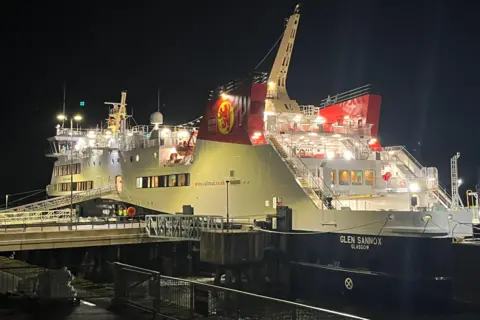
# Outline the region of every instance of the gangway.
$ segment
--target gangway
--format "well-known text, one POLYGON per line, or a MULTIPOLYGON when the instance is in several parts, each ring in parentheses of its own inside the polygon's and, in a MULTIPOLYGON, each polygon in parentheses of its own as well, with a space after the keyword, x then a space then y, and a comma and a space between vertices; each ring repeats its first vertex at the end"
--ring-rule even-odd
POLYGON ((223 230, 223 216, 186 215, 160 214, 158 215, 147 215, 145 218, 145 229, 149 237, 156 238, 166 238, 182 240, 199 241, 201 236, 202 232, 210 232, 223 230))
POLYGON ((72 197, 72 195, 67 195, 53 198, 32 203, 25 205, 2 210, 0 210, 0 213, 8 212, 27 211, 31 212, 44 211, 65 207, 69 206, 70 204, 74 204, 94 199, 99 198, 103 196, 116 193, 116 185, 108 185, 99 188, 87 190, 88 191, 74 192, 72 197))
POLYGON ((22 211, 4 212, 0 212, 0 225, 32 224, 39 223, 48 223, 53 222, 58 223, 65 222, 69 222, 76 219, 76 214, 70 210, 58 210, 36 211, 22 211))

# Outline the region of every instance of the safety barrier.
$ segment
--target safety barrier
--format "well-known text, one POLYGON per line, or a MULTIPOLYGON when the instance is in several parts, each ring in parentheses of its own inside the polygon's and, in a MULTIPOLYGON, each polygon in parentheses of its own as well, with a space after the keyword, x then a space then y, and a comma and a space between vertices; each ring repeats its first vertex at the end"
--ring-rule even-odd
POLYGON ((252 320, 261 319, 313 319, 319 320, 326 319, 365 319, 356 316, 269 297, 221 287, 190 280, 163 276, 158 272, 115 262, 114 267, 114 304, 118 307, 128 306, 148 312, 154 316, 158 315, 166 319, 198 319, 205 316, 211 319, 248 319, 252 320))

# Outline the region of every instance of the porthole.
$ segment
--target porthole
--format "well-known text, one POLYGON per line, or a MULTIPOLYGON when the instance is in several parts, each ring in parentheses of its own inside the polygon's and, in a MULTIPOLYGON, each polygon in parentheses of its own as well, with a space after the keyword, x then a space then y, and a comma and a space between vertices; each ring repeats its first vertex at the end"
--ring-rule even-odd
POLYGON ((114 164, 114 159, 111 159, 112 164, 114 164))
POLYGON ((138 163, 139 159, 139 155, 136 155, 136 160, 138 163))
POLYGON ((120 163, 120 158, 117 158, 117 163, 120 163))
POLYGON ((133 156, 130 156, 130 161, 133 162, 133 156))
POLYGON ((96 164, 94 160, 93 165, 94 167, 96 164))
POLYGON ((155 152, 153 155, 155 160, 157 157, 157 153, 155 152))

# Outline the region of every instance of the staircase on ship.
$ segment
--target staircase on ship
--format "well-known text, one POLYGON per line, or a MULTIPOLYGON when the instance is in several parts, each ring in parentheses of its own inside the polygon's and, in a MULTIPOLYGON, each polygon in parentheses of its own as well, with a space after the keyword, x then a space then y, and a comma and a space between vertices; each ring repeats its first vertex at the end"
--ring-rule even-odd
MULTIPOLYGON (((297 182, 319 209, 340 209, 341 204, 337 199, 324 195, 324 189, 327 188, 331 191, 328 186, 326 186, 322 179, 314 176, 300 158, 293 152, 287 152, 284 147, 285 142, 280 133, 270 133, 268 137, 269 142, 286 165, 289 170, 294 176, 297 182), (283 142, 282 145, 279 140, 283 142)), ((290 146, 286 145, 288 149, 292 150, 290 146)))

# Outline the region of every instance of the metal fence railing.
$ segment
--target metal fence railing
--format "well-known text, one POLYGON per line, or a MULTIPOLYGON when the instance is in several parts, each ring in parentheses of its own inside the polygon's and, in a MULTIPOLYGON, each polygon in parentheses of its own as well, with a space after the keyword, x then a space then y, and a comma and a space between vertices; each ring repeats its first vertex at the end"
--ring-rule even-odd
POLYGON ((75 220, 68 220, 62 219, 55 221, 48 220, 35 222, 34 221, 13 223, 9 224, 0 224, 0 233, 10 233, 41 231, 75 231, 99 229, 116 229, 139 228, 145 228, 145 221, 141 218, 125 218, 121 217, 113 219, 89 217, 83 218, 75 217, 75 220))
MULTIPOLYGON (((21 266, 9 265, 3 262, 7 260, 3 257, 0 261, 0 295, 23 298, 45 300, 61 300, 107 298, 109 299, 113 297, 113 284, 100 284, 74 276, 73 273, 79 272, 79 268, 85 269, 89 266, 83 266, 67 268, 63 268, 52 270, 35 266, 21 266)), ((18 264, 18 260, 14 260, 18 264)))
POLYGON ((312 319, 364 319, 364 318, 278 299, 230 289, 194 281, 164 276, 158 272, 119 263, 114 263, 114 303, 118 306, 129 306, 161 316, 165 319, 245 319, 253 320, 260 319, 283 319, 287 320, 294 319, 303 320, 312 319))

